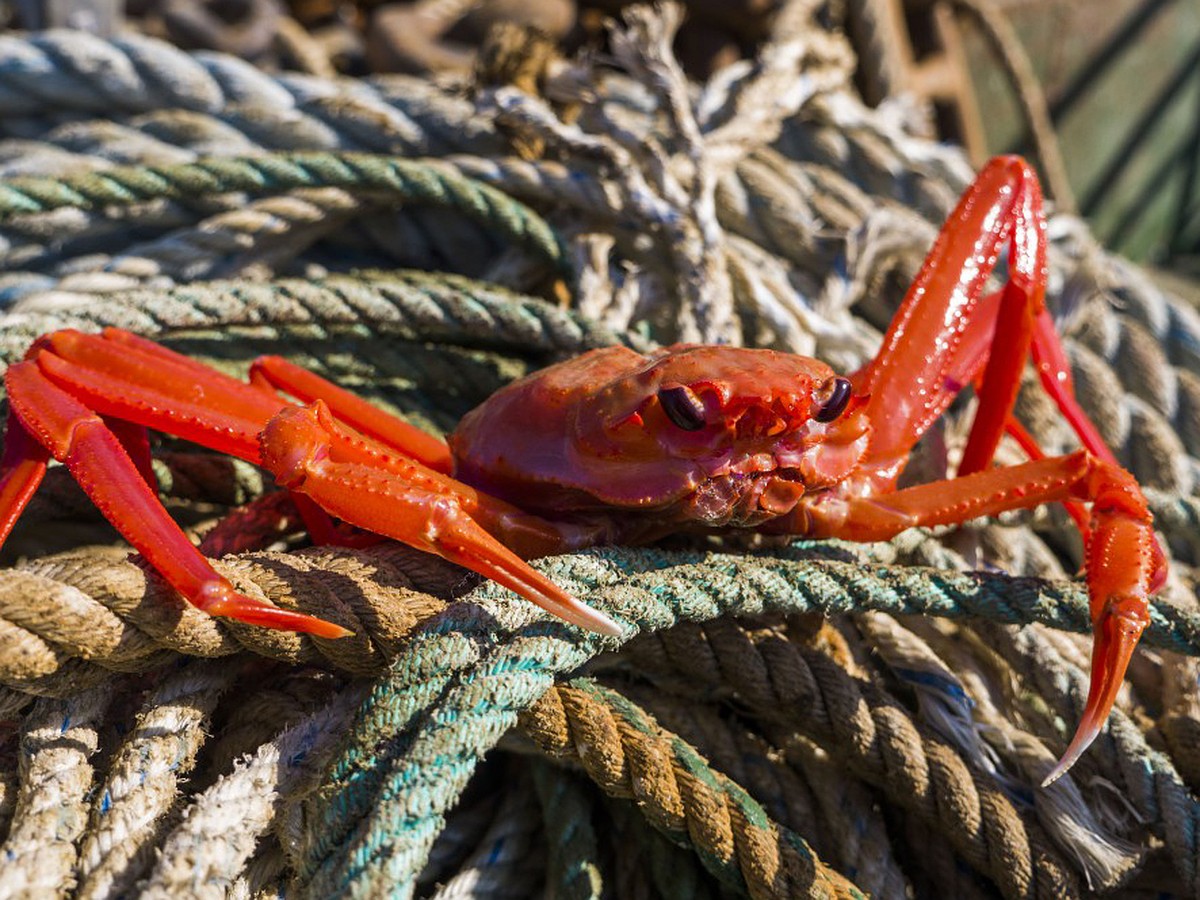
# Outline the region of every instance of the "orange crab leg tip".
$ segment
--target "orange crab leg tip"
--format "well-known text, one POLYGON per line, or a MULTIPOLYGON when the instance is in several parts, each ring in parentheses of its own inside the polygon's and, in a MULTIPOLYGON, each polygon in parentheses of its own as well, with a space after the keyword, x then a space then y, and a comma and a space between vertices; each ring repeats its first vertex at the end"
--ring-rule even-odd
POLYGON ((564 594, 565 599, 555 598, 550 604, 539 604, 552 613, 570 623, 599 634, 616 637, 623 633, 623 627, 606 614, 588 605, 568 594, 564 594))
POLYGON ((1075 734, 1062 757, 1043 781, 1041 786, 1046 788, 1068 771, 1095 739, 1111 711, 1124 680, 1125 674, 1142 633, 1149 623, 1149 616, 1144 601, 1132 600, 1108 602, 1096 625, 1091 676, 1088 699, 1075 734))
POLYGON ((354 632, 336 624, 310 615, 269 605, 229 590, 223 590, 219 586, 210 593, 215 595, 212 600, 197 605, 210 615, 227 618, 247 624, 273 629, 307 634, 325 639, 340 639, 352 636, 354 632))

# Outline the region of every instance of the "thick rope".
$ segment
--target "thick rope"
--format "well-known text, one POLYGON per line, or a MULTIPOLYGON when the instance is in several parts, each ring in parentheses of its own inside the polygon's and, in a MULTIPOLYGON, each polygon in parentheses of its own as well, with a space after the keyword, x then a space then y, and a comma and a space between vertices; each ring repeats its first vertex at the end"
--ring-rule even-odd
POLYGON ((257 143, 276 149, 348 149, 417 154, 471 151, 498 156, 504 145, 485 123, 470 123, 471 104, 424 79, 396 76, 362 80, 329 81, 294 75, 275 77, 231 56, 213 53, 191 54, 153 38, 131 34, 108 42, 79 31, 50 31, 26 36, 0 35, 0 56, 6 63, 0 74, 0 123, 16 125, 24 134, 37 127, 39 117, 99 112, 111 116, 156 113, 137 121, 176 143, 199 135, 211 143, 257 143))
POLYGON ((914 720, 909 712, 870 682, 853 676, 821 652, 806 649, 771 631, 751 631, 726 618, 706 623, 696 639, 688 639, 688 628, 648 636, 631 649, 640 667, 650 671, 677 670, 673 685, 689 684, 702 695, 714 688, 709 680, 715 670, 770 735, 782 736, 797 728, 833 753, 855 774, 882 791, 892 804, 922 817, 957 849, 963 859, 994 882, 1005 897, 1062 896, 1079 892, 1073 872, 1034 823, 1025 820, 989 775, 966 763, 947 743, 914 720))
POLYGON ((117 684, 112 680, 102 686, 77 690, 69 700, 40 700, 23 719, 20 746, 20 785, 8 834, 0 850, 0 894, 13 897, 65 897, 76 881, 79 845, 87 824, 88 799, 94 787, 95 776, 91 759, 100 747, 102 720, 117 684))
POLYGON ((211 157, 201 161, 171 165, 123 167, 56 178, 12 178, 0 182, 0 218, 67 207, 85 209, 114 205, 123 206, 155 199, 187 200, 232 192, 275 193, 291 189, 336 187, 348 190, 384 192, 391 200, 446 206, 497 229, 509 239, 534 252, 555 266, 567 265, 561 241, 540 216, 522 204, 484 184, 465 178, 447 165, 392 157, 350 153, 299 152, 249 157, 211 157))
POLYGON ((908 881, 895 858, 884 822, 875 807, 876 798, 856 780, 850 778, 817 747, 797 737, 784 749, 773 747, 738 719, 722 715, 712 703, 678 703, 675 697, 660 691, 624 686, 622 692, 652 714, 657 721, 700 750, 723 773, 749 792, 775 820, 803 837, 818 854, 870 896, 888 897, 905 895, 908 881), (787 759, 788 766, 778 764, 781 756, 787 759))
POLYGON ((15 361, 38 335, 68 326, 94 332, 106 326, 122 327, 152 337, 186 329, 227 329, 234 326, 275 329, 273 336, 285 336, 288 324, 350 329, 367 337, 427 341, 482 348, 566 355, 621 342, 611 330, 546 302, 458 276, 417 272, 390 272, 312 279, 285 279, 268 284, 217 282, 159 290, 132 291, 113 298, 97 298, 64 312, 54 297, 32 298, 6 317, 0 339, 0 358, 7 362, 15 361))
MULTIPOLYGON (((331 771, 329 783, 305 814, 315 827, 302 852, 301 878, 311 893, 362 887, 383 876, 403 884, 424 857, 443 811, 462 788, 476 758, 495 742, 519 709, 533 702, 551 683, 551 672, 571 670, 594 653, 601 640, 554 626, 529 626, 530 609, 507 602, 505 591, 486 584, 471 594, 472 605, 456 604, 414 632, 405 663, 377 685, 361 710, 348 744, 331 771), (498 627, 511 636, 500 646, 485 637, 498 627), (384 735, 405 735, 400 742, 384 735)), ((548 562, 546 570, 585 599, 648 630, 662 630, 680 616, 705 620, 725 614, 808 610, 814 592, 829 584, 836 609, 852 601, 828 573, 836 571, 865 592, 863 567, 824 562, 813 580, 786 590, 787 561, 769 558, 713 557, 714 566, 682 569, 658 569, 666 558, 658 551, 622 551, 559 558, 548 562)), ((1038 873, 1009 871, 1003 841, 984 862, 1019 896, 1025 890, 1056 890, 1071 881, 1040 839, 1033 844, 1038 873)), ((984 593, 991 576, 969 576, 929 572, 926 588, 958 586, 962 597, 984 593)), ((955 790, 982 798, 991 814, 1007 803, 990 785, 966 774, 954 779, 955 790)), ((1081 588, 1056 592, 1053 615, 1066 612, 1081 628, 1086 621, 1086 606, 1081 588)), ((875 569, 877 580, 868 596, 889 596, 899 584, 920 584, 924 573, 898 569, 892 584, 887 570, 875 569)), ((927 737, 912 746, 927 745, 939 769, 955 772, 957 757, 938 741, 927 737)), ((1049 613, 1050 596, 1026 597, 1040 614, 1049 613)), ((879 698, 886 719, 900 712, 893 702, 879 698)), ((922 612, 947 607, 923 596, 922 612)), ((1021 580, 1011 580, 1010 596, 1023 594, 1021 580)), ((1001 612, 995 601, 988 601, 989 616, 1001 612)), ((974 829, 1000 827, 991 818, 974 829)), ((867 762, 879 750, 863 749, 867 762)))
MULTIPOLYGON (((1114 709, 1109 727, 1101 734, 1089 759, 1081 761, 1111 782, 1144 822, 1163 822, 1164 837, 1171 851, 1170 857, 1190 896, 1200 896, 1200 800, 1189 790, 1170 759, 1148 744, 1140 728, 1121 709, 1114 709)), ((1042 699, 1035 705, 1024 701, 1028 717, 1045 720, 1047 700, 1058 714, 1047 726, 1065 740, 1065 718, 1079 715, 1086 697, 1087 678, 1077 666, 1065 660, 1048 641, 1040 640, 1036 628, 1014 632, 988 625, 981 630, 995 649, 1012 662, 1014 670, 1035 683, 1042 699)))
POLYGON ((603 791, 610 796, 633 799, 652 825, 676 841, 692 846, 706 868, 726 885, 755 897, 854 897, 863 895, 842 876, 826 867, 799 836, 776 824, 738 784, 715 771, 691 745, 661 727, 639 707, 616 692, 584 679, 556 686, 520 716, 521 729, 550 756, 579 762, 603 791))
POLYGON ((240 667, 200 660, 191 662, 164 680, 147 699, 133 731, 127 736, 109 766, 91 809, 90 826, 81 847, 75 898, 94 900, 128 894, 158 850, 178 794, 180 780, 189 777, 209 726, 211 714, 221 694, 233 687, 240 674, 240 667))
MULTIPOLYGON (((32 561, 9 571, 0 582, 0 683, 20 692, 70 695, 72 679, 83 678, 98 684, 111 671, 143 671, 161 664, 164 649, 195 656, 225 656, 242 648, 292 663, 321 661, 353 674, 379 673, 421 621, 440 610, 446 603, 418 589, 404 572, 414 553, 405 547, 386 544, 364 551, 319 547, 297 553, 258 552, 229 556, 215 563, 246 593, 342 623, 355 629, 355 637, 332 642, 242 626, 210 617, 184 604, 166 585, 116 551, 105 561, 72 553, 32 561)), ((648 550, 608 550, 548 561, 543 567, 552 572, 579 567, 607 579, 627 574, 631 591, 661 582, 681 591, 689 579, 745 610, 778 593, 791 611, 833 614, 874 610, 897 614, 966 617, 1004 623, 1040 622, 1051 627, 1086 633, 1090 630, 1085 587, 1069 582, 1050 582, 986 572, 970 573, 837 561, 846 551, 837 543, 807 545, 775 555, 742 556, 648 550)), ((1145 644, 1200 656, 1200 615, 1162 604, 1154 609, 1145 644)))
POLYGON ((246 869, 246 864, 262 839, 279 818, 280 797, 292 795, 320 781, 320 766, 347 722, 355 701, 361 696, 361 688, 352 687, 323 709, 308 716, 263 745, 195 798, 189 815, 179 823, 159 842, 159 855, 138 895, 150 898, 225 897, 225 886, 246 869))
MULTIPOLYGON (((733 233, 732 210, 748 210, 746 236, 725 234, 734 301, 747 336, 809 351, 849 369, 871 348, 844 335, 863 326, 847 312, 852 303, 879 327, 890 316, 889 274, 910 271, 922 255, 929 226, 891 213, 886 197, 938 220, 970 174, 953 151, 915 140, 885 115, 866 111, 845 94, 820 94, 807 104, 802 121, 784 121, 780 160, 758 151, 717 182, 717 224, 733 233)), ((501 152, 493 121, 460 99, 420 82, 382 80, 352 89, 289 76, 275 80, 225 56, 186 55, 150 42, 103 43, 87 37, 40 36, 15 42, 0 75, 0 109, 36 116, 49 110, 127 110, 152 113, 101 140, 102 127, 78 123, 52 134, 47 123, 0 115, 0 124, 69 146, 73 127, 82 147, 93 141, 106 161, 157 162, 144 154, 167 153, 251 153, 258 149, 363 149, 396 153, 501 152), (180 76, 171 66, 177 62, 192 69, 180 76), (194 85, 209 85, 203 100, 194 85)), ((1174 553, 1196 560, 1195 514, 1187 466, 1200 396, 1197 316, 1134 271, 1076 240, 1062 217, 1056 219, 1052 280, 1065 286, 1055 299, 1086 346, 1074 353, 1085 402, 1126 464, 1153 489, 1151 499, 1174 553)), ((195 319, 181 324, 155 318, 162 291, 143 291, 144 311, 122 310, 120 298, 92 291, 104 285, 96 274, 132 279, 134 274, 82 271, 75 282, 66 268, 79 264, 73 248, 53 274, 21 273, 8 281, 51 329, 58 317, 98 307, 157 335, 205 319, 219 332, 249 308, 244 294, 200 287, 174 309, 195 319)), ((620 199, 627 176, 608 177, 566 153, 568 165, 477 160, 480 177, 546 209, 561 197, 569 227, 612 229, 614 221, 640 235, 655 233, 620 199)), ((654 258, 644 259, 617 242, 611 252, 580 238, 573 259, 603 276, 588 299, 618 330, 670 298, 675 289, 654 258)), ((1168 833, 1170 851, 1188 864, 1188 817, 1170 809, 1191 796, 1150 756, 1155 792, 1139 808, 1168 833)), ((900 813, 914 853, 940 860, 938 892, 956 896, 962 868, 944 840, 933 839, 918 816, 900 813)), ((124 251, 121 235, 130 225, 70 209, 15 219, 41 229, 28 246, 65 235, 54 216, 112 229, 104 253, 124 251)), ((233 867, 229 883, 254 887, 279 884, 285 859, 270 839, 242 876, 233 867)), ((153 230, 189 225, 208 211, 155 201, 137 210, 139 224, 153 230)), ((1019 545, 985 545, 987 559, 1035 567, 1051 554, 1035 538, 1019 545)), ((255 293, 259 318, 240 320, 276 337, 271 311, 282 299, 270 287, 255 293)), ((615 77, 606 94, 628 112, 639 108, 615 77)), ((109 670, 66 660, 78 673, 77 689, 109 670)), ((0 710, 21 708, 30 695, 13 690, 0 698, 0 710)), ((633 153, 644 135, 634 117, 622 119, 633 153)), ((23 350, 36 329, 3 346, 8 359, 23 350)), ((1038 432, 1066 442, 1050 416, 1038 432)), ((995 528, 959 534, 1016 535, 1027 530, 995 528)), ((1066 682, 1049 679, 1040 689, 1057 698, 1066 682)), ((129 666, 140 667, 151 651, 135 651, 129 666)), ((367 304, 352 314, 370 318, 380 307, 367 304)), ((657 318, 652 324, 668 337, 671 323, 657 318)), ((1061 729, 1077 711, 1063 706, 1061 729)), ((19 329, 32 320, 7 318, 19 329)), ((1142 765, 1132 753, 1122 765, 1142 765)))

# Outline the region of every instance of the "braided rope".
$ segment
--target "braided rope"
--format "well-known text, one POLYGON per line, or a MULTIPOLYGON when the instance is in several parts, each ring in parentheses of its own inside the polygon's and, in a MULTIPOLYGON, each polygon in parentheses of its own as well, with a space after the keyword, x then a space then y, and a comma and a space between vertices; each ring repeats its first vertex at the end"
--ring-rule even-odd
MULTIPOLYGON (((385 544, 363 551, 321 547, 292 553, 260 552, 231 555, 215 563, 243 591, 279 605, 352 624, 356 636, 333 642, 251 628, 208 616, 181 602, 166 585, 117 551, 104 560, 72 553, 38 559, 8 572, 0 584, 0 684, 24 693, 70 695, 74 678, 99 683, 112 671, 144 671, 162 664, 164 650, 204 657, 226 656, 243 648, 291 663, 323 661, 352 674, 378 673, 423 619, 439 611, 446 602, 414 588, 411 551, 399 545, 385 544)), ((1005 623, 1035 622, 1083 633, 1090 631, 1085 587, 985 572, 971 573, 839 561, 844 544, 808 545, 774 555, 741 556, 643 550, 608 550, 559 558, 544 565, 551 572, 574 566, 593 573, 589 578, 628 576, 631 591, 644 581, 678 590, 689 579, 743 609, 763 603, 774 591, 797 611, 818 611, 827 615, 876 609, 895 614, 969 617, 1005 623)), ((1200 656, 1200 615, 1168 605, 1155 607, 1145 643, 1200 656)))
POLYGON ((81 900, 119 895, 131 890, 146 864, 156 854, 176 798, 179 780, 190 775, 219 696, 233 686, 240 673, 238 667, 198 660, 186 664, 180 671, 164 680, 146 701, 138 721, 110 763, 91 810, 91 823, 81 847, 75 896, 81 900))
POLYGON ((558 237, 538 214, 501 192, 460 175, 454 168, 437 163, 354 153, 293 152, 250 157, 214 157, 194 162, 152 166, 121 167, 54 178, 24 177, 0 181, 0 218, 61 208, 91 209, 109 205, 123 206, 155 199, 187 200, 238 191, 277 192, 299 188, 337 188, 362 191, 380 191, 397 200, 446 206, 501 231, 503 235, 559 267, 565 266, 565 253, 558 237))
POLYGON ((590 817, 590 802, 582 788, 573 778, 554 771, 550 766, 535 763, 529 768, 542 812, 546 835, 549 842, 547 884, 553 885, 552 894, 564 900, 600 900, 604 884, 603 876, 598 865, 598 839, 590 817))
POLYGON ((780 897, 863 897, 853 885, 824 865, 801 838, 778 825, 735 782, 709 768, 707 761, 682 739, 662 729, 644 711, 621 695, 592 682, 576 679, 568 685, 556 685, 520 716, 521 729, 551 757, 578 760, 597 785, 610 796, 633 799, 652 825, 677 842, 684 841, 693 846, 704 866, 724 883, 755 898, 780 897))

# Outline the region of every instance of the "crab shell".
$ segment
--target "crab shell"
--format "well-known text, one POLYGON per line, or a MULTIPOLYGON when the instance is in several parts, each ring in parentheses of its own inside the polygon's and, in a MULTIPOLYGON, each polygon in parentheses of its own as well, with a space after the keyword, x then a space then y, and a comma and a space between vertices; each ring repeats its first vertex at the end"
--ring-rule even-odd
POLYGON ((789 512, 804 494, 829 488, 854 472, 867 446, 869 431, 862 396, 851 396, 833 422, 817 421, 836 381, 832 369, 819 361, 769 350, 679 344, 646 356, 620 345, 596 350, 510 384, 467 415, 450 438, 458 478, 536 512, 556 515, 598 513, 618 518, 611 508, 656 513, 661 524, 687 522, 710 526, 751 526, 789 512), (660 391, 683 396, 694 420, 681 424, 665 405, 660 391))

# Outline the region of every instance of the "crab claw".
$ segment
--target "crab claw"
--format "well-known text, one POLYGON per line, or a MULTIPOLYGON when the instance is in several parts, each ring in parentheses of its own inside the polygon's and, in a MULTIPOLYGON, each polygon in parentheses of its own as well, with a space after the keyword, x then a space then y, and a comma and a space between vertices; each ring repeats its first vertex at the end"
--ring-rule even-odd
POLYGON ((1093 742, 1110 713, 1139 639, 1149 622, 1147 602, 1143 597, 1109 598, 1095 622, 1090 684, 1087 702, 1076 731, 1064 754, 1042 783, 1042 787, 1047 787, 1063 775, 1093 742))

